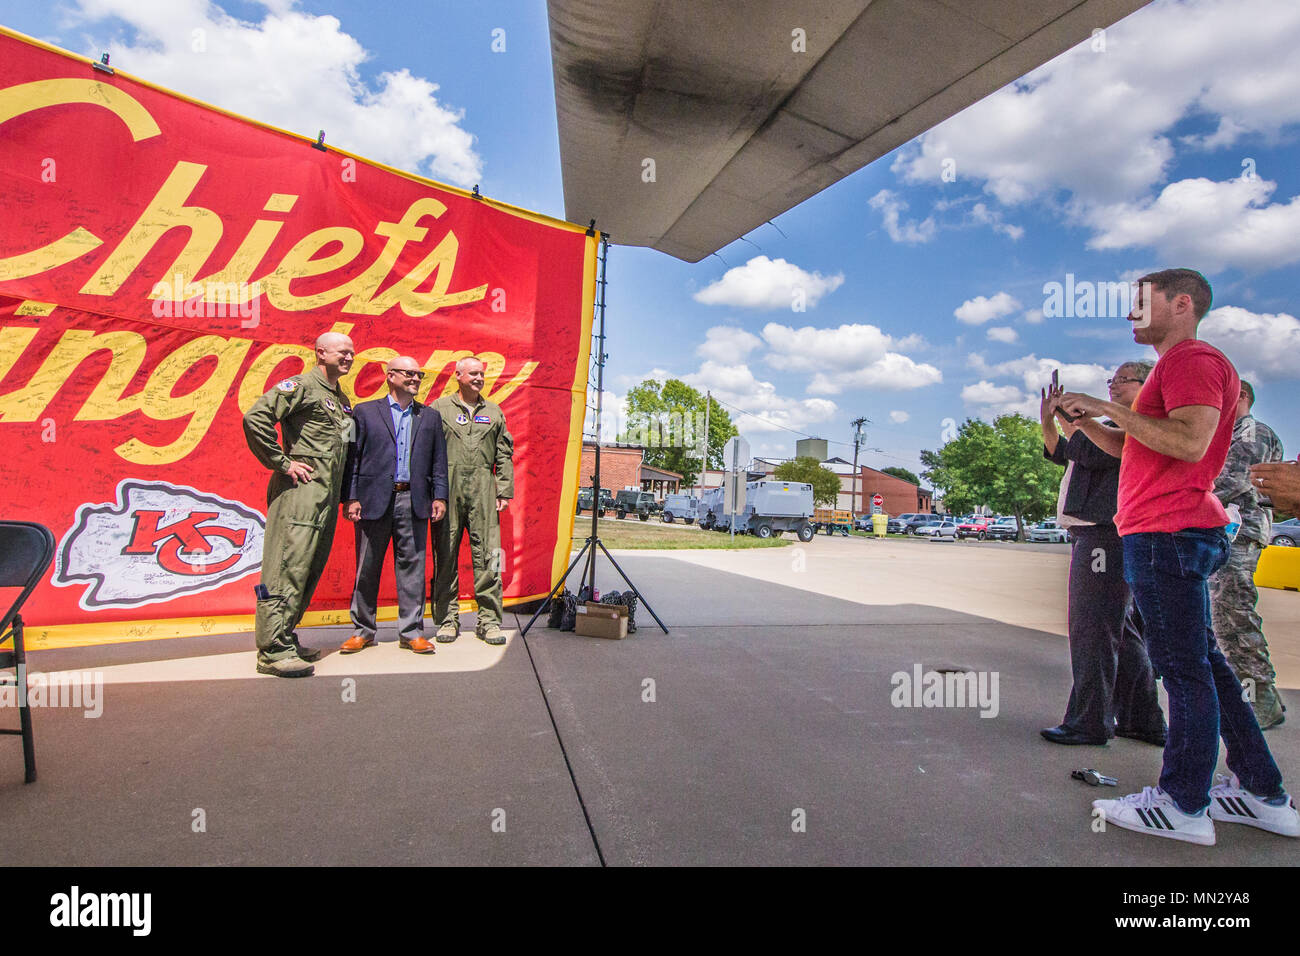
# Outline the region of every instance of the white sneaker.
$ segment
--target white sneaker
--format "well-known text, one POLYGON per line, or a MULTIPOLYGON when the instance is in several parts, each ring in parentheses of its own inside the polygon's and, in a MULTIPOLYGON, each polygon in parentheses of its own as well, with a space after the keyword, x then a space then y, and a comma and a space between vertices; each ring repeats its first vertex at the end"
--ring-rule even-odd
POLYGON ((1102 811, 1106 822, 1125 829, 1209 846, 1215 844, 1214 823, 1207 814, 1190 815, 1180 811, 1171 797, 1158 787, 1146 787, 1140 792, 1116 799, 1093 800, 1093 807, 1102 811))
POLYGON ((1236 776, 1218 775, 1216 785, 1209 792, 1210 799, 1209 814, 1214 820, 1248 825, 1289 837, 1300 837, 1300 816, 1297 812, 1294 800, 1290 795, 1283 806, 1272 806, 1240 786, 1240 781, 1236 776))

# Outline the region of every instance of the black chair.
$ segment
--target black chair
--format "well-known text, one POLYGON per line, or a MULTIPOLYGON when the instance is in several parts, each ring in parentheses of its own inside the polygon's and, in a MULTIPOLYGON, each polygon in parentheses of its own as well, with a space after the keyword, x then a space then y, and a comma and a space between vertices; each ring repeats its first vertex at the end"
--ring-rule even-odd
POLYGON ((20 729, 0 729, 0 734, 21 735, 23 742, 26 783, 35 782, 36 774, 31 716, 26 694, 26 664, 23 638, 24 626, 20 611, 52 562, 55 549, 55 541, 49 529, 39 524, 26 522, 0 521, 0 588, 23 588, 0 622, 0 647, 12 638, 13 648, 7 651, 0 650, 0 668, 14 667, 20 718, 20 729))

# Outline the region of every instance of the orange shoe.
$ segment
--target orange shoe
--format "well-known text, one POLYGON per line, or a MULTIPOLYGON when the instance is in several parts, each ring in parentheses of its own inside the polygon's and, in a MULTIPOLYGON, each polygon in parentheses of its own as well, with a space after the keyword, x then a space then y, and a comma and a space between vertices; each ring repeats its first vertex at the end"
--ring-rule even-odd
POLYGON ((434 653, 435 649, 435 645, 423 637, 418 637, 412 640, 399 639, 399 647, 403 649, 408 649, 418 654, 434 653))
POLYGON ((360 635, 354 635, 341 645, 340 652, 346 654, 358 652, 370 646, 374 646, 376 642, 374 638, 366 638, 360 635))

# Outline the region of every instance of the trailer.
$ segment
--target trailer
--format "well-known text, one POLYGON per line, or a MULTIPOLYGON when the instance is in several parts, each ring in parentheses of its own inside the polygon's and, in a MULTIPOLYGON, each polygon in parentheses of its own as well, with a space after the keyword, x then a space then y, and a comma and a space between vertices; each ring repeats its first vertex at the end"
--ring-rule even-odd
MULTIPOLYGON (((813 513, 812 486, 806 483, 764 479, 746 483, 746 507, 735 515, 735 532, 748 533, 760 538, 768 538, 789 531, 795 532, 801 541, 810 541, 814 533, 809 519, 813 513)), ((719 489, 717 503, 710 511, 711 526, 718 530, 730 530, 731 515, 723 510, 723 497, 719 489)))
POLYGON ((852 512, 845 510, 819 508, 814 510, 813 519, 814 532, 818 532, 824 529, 827 535, 832 535, 837 531, 844 536, 849 536, 853 527, 852 512))

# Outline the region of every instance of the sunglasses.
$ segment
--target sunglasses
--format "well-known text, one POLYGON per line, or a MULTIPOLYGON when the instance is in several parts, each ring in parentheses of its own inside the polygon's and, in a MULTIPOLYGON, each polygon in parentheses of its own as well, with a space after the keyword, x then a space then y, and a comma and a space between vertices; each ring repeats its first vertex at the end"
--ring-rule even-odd
POLYGON ((1128 377, 1115 377, 1117 378, 1108 379, 1106 383, 1108 387, 1121 384, 1128 383, 1143 384, 1144 380, 1128 377))
POLYGON ((415 371, 399 369, 394 370, 390 370, 389 374, 398 374, 409 378, 413 377, 419 380, 423 379, 426 374, 422 371, 415 371))

